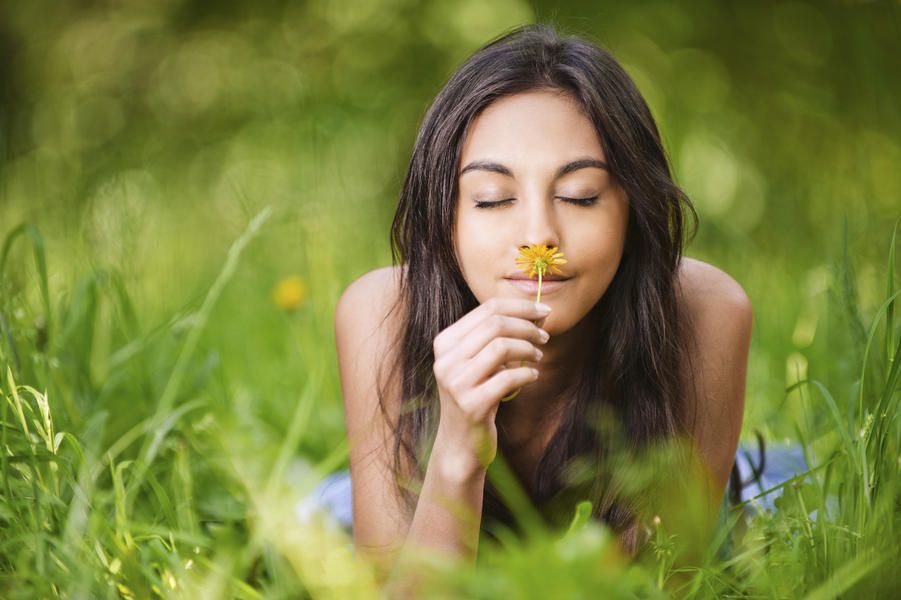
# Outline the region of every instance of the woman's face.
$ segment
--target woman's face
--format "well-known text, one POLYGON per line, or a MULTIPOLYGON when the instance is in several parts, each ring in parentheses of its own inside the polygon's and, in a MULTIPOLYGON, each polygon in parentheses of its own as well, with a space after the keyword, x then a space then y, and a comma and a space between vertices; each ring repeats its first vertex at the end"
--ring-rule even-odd
POLYGON ((526 278, 515 262, 521 245, 542 244, 559 247, 568 262, 560 267, 566 280, 558 282, 544 281, 541 301, 554 309, 543 325, 552 335, 566 332, 579 322, 605 293, 618 268, 623 251, 628 221, 627 194, 614 181, 606 168, 606 159, 593 125, 570 97, 557 91, 540 90, 502 98, 491 104, 474 120, 465 138, 458 173, 458 195, 455 228, 456 253, 466 282, 480 303, 492 297, 536 298, 537 279, 530 284, 510 280, 514 277, 526 278))

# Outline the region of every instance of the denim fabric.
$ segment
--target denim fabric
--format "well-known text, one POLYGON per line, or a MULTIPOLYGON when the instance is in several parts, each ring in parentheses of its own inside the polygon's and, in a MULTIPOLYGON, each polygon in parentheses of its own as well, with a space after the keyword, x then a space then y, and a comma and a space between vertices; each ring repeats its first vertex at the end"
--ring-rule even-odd
POLYGON ((322 512, 329 516, 348 533, 352 533, 352 492, 350 472, 346 469, 331 474, 318 484, 316 488, 305 498, 296 505, 295 513, 301 522, 307 522, 315 512, 322 512))
POLYGON ((757 449, 752 450, 744 446, 740 446, 736 455, 736 462, 742 481, 748 484, 741 489, 741 501, 750 501, 747 508, 754 510, 775 511, 774 501, 782 495, 783 489, 775 490, 759 498, 752 499, 778 485, 808 470, 803 451, 799 445, 767 445, 765 453, 764 467, 758 478, 754 478, 754 471, 757 466, 757 449))

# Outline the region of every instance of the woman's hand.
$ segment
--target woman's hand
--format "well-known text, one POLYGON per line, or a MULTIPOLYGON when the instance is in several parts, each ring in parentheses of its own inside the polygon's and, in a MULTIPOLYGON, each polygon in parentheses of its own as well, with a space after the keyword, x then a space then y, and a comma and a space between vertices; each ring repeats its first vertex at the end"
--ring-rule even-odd
POLYGON ((440 399, 440 421, 431 460, 437 459, 446 475, 463 480, 487 468, 496 456, 497 443, 496 415, 501 398, 538 378, 538 370, 525 366, 504 369, 505 363, 524 361, 538 362, 542 354, 538 347, 549 340, 548 334, 534 323, 546 317, 551 309, 528 300, 507 298, 491 298, 437 335, 433 344, 435 361, 433 367, 440 399))

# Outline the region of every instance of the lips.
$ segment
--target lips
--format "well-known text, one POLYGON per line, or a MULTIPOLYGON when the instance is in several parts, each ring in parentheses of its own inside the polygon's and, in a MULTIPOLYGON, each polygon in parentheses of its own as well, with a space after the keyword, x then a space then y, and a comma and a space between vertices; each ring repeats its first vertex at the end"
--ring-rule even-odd
MULTIPOLYGON (((513 278, 509 277, 505 279, 513 288, 533 297, 537 294, 538 287, 538 283, 537 279, 520 278, 513 278)), ((564 278, 562 279, 543 279, 542 286, 542 296, 549 295, 564 287, 570 278, 564 278)))
MULTIPOLYGON (((510 274, 504 278, 508 280, 527 281, 531 280, 537 282, 537 278, 530 278, 526 275, 522 273, 518 273, 514 274, 510 274)), ((564 281, 570 279, 570 278, 558 275, 546 274, 543 278, 543 282, 554 281, 564 281)))

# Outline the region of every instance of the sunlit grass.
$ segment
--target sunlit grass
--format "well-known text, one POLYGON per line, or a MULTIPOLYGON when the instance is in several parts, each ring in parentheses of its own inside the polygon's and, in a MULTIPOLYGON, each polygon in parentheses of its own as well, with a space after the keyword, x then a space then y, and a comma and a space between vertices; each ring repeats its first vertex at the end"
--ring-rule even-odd
MULTIPOLYGON (((217 350, 202 342, 204 328, 227 329, 239 313, 220 312, 244 253, 271 228, 263 211, 238 238, 198 306, 144 330, 121 281, 111 273, 89 274, 73 292, 50 289, 43 274, 47 261, 40 231, 28 226, 13 229, 5 239, 3 254, 0 359, 3 364, 0 507, 4 536, 0 550, 0 587, 5 597, 297 597, 377 597, 375 571, 354 555, 349 537, 325 516, 300 520, 294 507, 322 477, 347 462, 346 443, 338 431, 329 441, 332 450, 311 442, 321 424, 317 407, 328 384, 327 361, 313 359, 312 350, 324 341, 314 331, 294 344, 302 386, 259 391, 231 379, 214 357, 217 350), (39 294, 33 298, 6 276, 14 256, 24 269, 36 269, 39 294), (261 393, 280 390, 283 430, 274 430, 261 393), (102 329, 109 340, 99 348, 95 344, 102 329), (26 310, 32 322, 10 316, 26 310)), ((831 390, 815 379, 798 380, 785 393, 798 394, 805 418, 789 425, 804 448, 810 471, 784 483, 776 511, 746 516, 737 508, 727 515, 702 556, 679 559, 683 538, 672 534, 669 517, 655 518, 648 549, 636 562, 625 559, 610 532, 578 511, 567 531, 541 527, 500 458, 491 475, 526 528, 524 538, 501 532, 500 543, 484 545, 477 565, 463 565, 431 557, 423 587, 436 597, 573 597, 586 592, 616 595, 711 597, 746 596, 831 598, 846 595, 874 597, 898 584, 901 448, 901 366, 896 312, 895 240, 892 236, 885 275, 886 300, 871 315, 856 376, 831 390)), ((258 290, 260 302, 284 318, 297 317, 272 304, 269 287, 258 290)))
MULTIPOLYGON (((549 17, 540 4, 437 3, 421 11, 378 0, 346 10, 334 3, 236 3, 224 10, 178 1, 158 5, 22 2, 0 4, 0 46, 11 59, 0 83, 0 236, 0 467, 0 597, 364 597, 375 594, 374 574, 348 551, 349 539, 326 522, 298 522, 293 506, 325 475, 348 464, 332 330, 335 301, 352 278, 389 261, 387 230, 419 119, 450 71, 482 42, 524 19, 549 17), (249 224, 269 205, 269 218, 249 224)), ((494 471, 528 534, 483 547, 477 567, 431 560, 427 585, 436 597, 660 596, 877 597, 901 585, 893 567, 899 563, 899 347, 895 239, 884 245, 901 196, 898 85, 891 57, 898 55, 895 23, 876 3, 798 4, 637 3, 602 13, 579 2, 551 11, 561 24, 590 34, 616 52, 647 97, 674 163, 675 175, 700 209, 702 227, 687 252, 732 274, 749 294, 755 311, 744 436, 801 443, 812 471, 784 484, 778 512, 748 519, 738 510, 727 515, 703 555, 679 562, 681 540, 666 515, 653 528, 649 551, 636 563, 622 562, 609 531, 576 516, 569 532, 539 528, 512 480, 494 471)))

